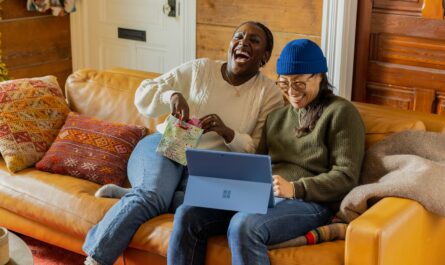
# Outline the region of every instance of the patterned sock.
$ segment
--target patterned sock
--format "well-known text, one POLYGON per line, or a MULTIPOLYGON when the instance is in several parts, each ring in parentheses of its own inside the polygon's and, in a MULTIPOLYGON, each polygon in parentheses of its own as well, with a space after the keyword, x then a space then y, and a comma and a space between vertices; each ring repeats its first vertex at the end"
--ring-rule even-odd
POLYGON ((97 190, 95 194, 95 197, 117 198, 121 198, 122 197, 129 192, 130 192, 131 188, 125 188, 118 186, 114 184, 106 184, 97 190))
POLYGON ((89 256, 85 259, 84 264, 85 265, 100 265, 100 263, 99 263, 92 258, 92 257, 89 256))

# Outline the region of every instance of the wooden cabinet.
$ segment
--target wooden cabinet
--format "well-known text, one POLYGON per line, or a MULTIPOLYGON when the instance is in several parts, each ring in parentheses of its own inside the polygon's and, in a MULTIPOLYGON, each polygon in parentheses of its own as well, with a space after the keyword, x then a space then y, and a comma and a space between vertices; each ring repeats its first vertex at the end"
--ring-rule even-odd
POLYGON ((47 75, 52 75, 56 76, 60 85, 63 89, 67 76, 72 72, 70 26, 69 16, 59 17, 55 17, 50 14, 43 14, 36 12, 30 12, 26 11, 26 0, 7 0, 1 1, 0 20, 2 59, 6 64, 11 78, 16 78, 33 77, 47 75))
POLYGON ((445 29, 444 11, 442 0, 361 0, 359 3, 356 42, 353 100, 378 104, 415 111, 436 113, 445 115, 445 29))

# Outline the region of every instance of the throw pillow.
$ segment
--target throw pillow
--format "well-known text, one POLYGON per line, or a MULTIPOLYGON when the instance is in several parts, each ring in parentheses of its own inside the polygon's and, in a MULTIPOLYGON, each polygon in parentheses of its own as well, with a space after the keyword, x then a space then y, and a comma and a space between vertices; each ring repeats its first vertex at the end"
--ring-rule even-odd
POLYGON ((146 128, 142 126, 108 122, 71 112, 68 116, 56 139, 40 162, 36 163, 36 168, 44 171, 77 177, 85 179, 101 184, 113 184, 122 185, 127 176, 127 163, 131 153, 138 141, 146 135, 146 128))
POLYGON ((0 152, 4 159, 7 167, 11 172, 15 172, 35 164, 45 153, 57 135, 59 130, 65 121, 67 115, 70 111, 55 76, 45 76, 45 77, 11 80, 0 83, 0 152))

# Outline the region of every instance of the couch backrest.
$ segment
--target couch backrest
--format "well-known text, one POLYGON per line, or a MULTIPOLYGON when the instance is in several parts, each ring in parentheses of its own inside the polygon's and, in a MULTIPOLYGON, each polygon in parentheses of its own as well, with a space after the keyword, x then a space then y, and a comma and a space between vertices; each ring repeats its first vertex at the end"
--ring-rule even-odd
MULTIPOLYGON (((152 133, 155 129, 155 125, 164 120, 165 116, 154 119, 143 116, 139 113, 134 105, 134 98, 135 90, 144 79, 157 77, 160 74, 119 68, 108 70, 100 71, 89 69, 85 69, 77 71, 68 78, 65 89, 68 102, 72 110, 80 113, 96 117, 100 119, 118 122, 143 125, 150 129, 152 133)), ((386 107, 377 105, 354 102, 361 114, 366 127, 366 144, 368 147, 372 144, 395 132, 411 129, 414 130, 424 130, 440 132, 445 132, 445 116, 401 110, 386 107)))
POLYGON ((360 112, 366 128, 366 145, 367 147, 381 140, 388 135, 397 132, 404 130, 422 130, 440 132, 445 132, 445 116, 434 114, 416 112, 391 108, 378 105, 364 103, 354 102, 354 104, 360 112))
POLYGON ((134 97, 136 89, 144 79, 150 78, 154 78, 160 74, 118 68, 110 70, 100 71, 89 69, 84 69, 77 71, 68 77, 65 87, 65 94, 71 110, 83 114, 96 117, 96 118, 109 121, 142 125, 146 127, 152 132, 155 130, 155 125, 163 121, 165 116, 160 117, 155 119, 146 117, 139 113, 134 105, 134 97))

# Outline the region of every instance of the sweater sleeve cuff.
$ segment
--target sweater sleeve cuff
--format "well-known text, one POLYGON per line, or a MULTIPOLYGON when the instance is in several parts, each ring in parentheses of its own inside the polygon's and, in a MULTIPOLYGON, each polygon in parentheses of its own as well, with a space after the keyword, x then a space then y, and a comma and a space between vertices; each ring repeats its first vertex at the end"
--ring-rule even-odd
POLYGON ((242 152, 245 150, 244 145, 243 137, 236 131, 234 131, 234 137, 230 143, 228 143, 224 141, 225 145, 232 151, 238 152, 242 152))
POLYGON ((162 102, 162 103, 167 104, 171 103, 170 102, 171 96, 175 93, 180 93, 179 91, 173 90, 169 90, 162 92, 161 98, 162 102))
POLYGON ((304 199, 306 194, 305 194, 306 192, 303 183, 300 181, 295 181, 293 183, 295 190, 295 198, 298 199, 304 199))

